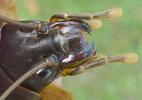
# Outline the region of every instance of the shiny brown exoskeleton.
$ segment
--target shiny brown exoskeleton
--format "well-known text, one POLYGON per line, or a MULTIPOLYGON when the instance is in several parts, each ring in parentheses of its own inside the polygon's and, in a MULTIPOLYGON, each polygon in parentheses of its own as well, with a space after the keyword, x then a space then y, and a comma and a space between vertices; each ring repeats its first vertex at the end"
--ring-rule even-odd
MULTIPOLYGON (((82 32, 86 32, 87 35, 90 30, 90 28, 87 23, 82 22, 72 21, 61 22, 63 21, 50 24, 52 23, 43 23, 48 26, 47 27, 51 26, 49 30, 48 34, 42 34, 42 33, 35 30, 26 29, 22 29, 13 25, 7 24, 3 26, 1 32, 0 53, 1 57, 0 60, 1 68, 9 78, 10 80, 14 81, 16 80, 25 73, 29 70, 30 70, 33 65, 41 61, 47 57, 49 57, 53 55, 53 54, 56 55, 60 63, 60 66, 64 67, 66 65, 70 64, 70 62, 74 62, 77 58, 79 60, 89 56, 89 54, 83 55, 84 54, 79 51, 84 49, 87 44, 86 45, 84 40, 83 39, 82 32), (72 61, 68 61, 64 63, 65 59, 70 55, 74 56, 78 56, 80 55, 80 57, 72 59, 72 61), (73 52, 77 52, 81 53, 77 55, 73 55, 73 52), (80 42, 81 40, 82 44, 80 46, 80 42), (77 43, 73 45, 72 44, 72 43, 77 43), (61 28, 60 30, 59 32, 59 28, 61 28)), ((42 70, 38 74, 31 77, 25 81, 22 85, 24 87, 36 92, 38 92, 46 85, 53 81, 55 78, 60 72, 61 68, 57 67, 53 67, 49 69, 40 69, 42 70)), ((26 23, 30 24, 34 24, 34 22, 26 22, 26 23)))
POLYGON ((65 14, 57 14, 51 17, 50 22, 38 21, 17 21, 7 18, 1 15, 0 18, 3 22, 7 22, 1 28, 0 52, 0 94, 2 95, 0 99, 4 100, 2 93, 12 84, 17 80, 25 73, 31 69, 38 65, 38 63, 43 62, 47 59, 52 62, 57 64, 55 66, 49 65, 49 63, 47 69, 46 67, 39 70, 34 74, 27 79, 19 86, 8 96, 6 100, 36 100, 45 99, 38 94, 44 87, 48 85, 55 80, 58 76, 65 75, 75 75, 80 73, 87 69, 108 63, 117 62, 129 62, 128 58, 132 58, 137 57, 133 54, 131 55, 127 55, 112 57, 100 56, 96 55, 96 51, 94 48, 94 44, 92 40, 87 38, 91 33, 91 29, 92 27, 88 21, 88 20, 92 20, 96 18, 105 17, 113 17, 112 12, 116 11, 119 9, 115 9, 93 14, 71 15, 65 14))

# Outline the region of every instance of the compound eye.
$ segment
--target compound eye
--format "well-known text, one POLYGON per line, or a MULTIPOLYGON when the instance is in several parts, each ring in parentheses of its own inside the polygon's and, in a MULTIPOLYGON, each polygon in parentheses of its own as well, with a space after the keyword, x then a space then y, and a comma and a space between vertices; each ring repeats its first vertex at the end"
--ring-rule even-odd
POLYGON ((50 70, 46 69, 42 69, 40 70, 36 73, 35 78, 39 80, 48 78, 49 77, 51 73, 50 70))

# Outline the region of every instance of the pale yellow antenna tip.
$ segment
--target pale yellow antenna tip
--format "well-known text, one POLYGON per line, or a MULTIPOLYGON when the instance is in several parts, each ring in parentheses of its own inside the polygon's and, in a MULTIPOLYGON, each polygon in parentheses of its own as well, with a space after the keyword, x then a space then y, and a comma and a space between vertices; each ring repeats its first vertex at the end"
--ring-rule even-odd
POLYGON ((90 26, 92 29, 100 29, 103 25, 102 21, 98 19, 94 19, 92 20, 86 20, 86 21, 90 26))
POLYGON ((110 18, 114 18, 122 16, 123 12, 122 8, 116 7, 118 8, 114 8, 109 11, 108 17, 110 18))
POLYGON ((129 53, 125 55, 125 58, 124 62, 126 63, 133 64, 138 62, 138 58, 139 59, 137 54, 135 53, 129 53))

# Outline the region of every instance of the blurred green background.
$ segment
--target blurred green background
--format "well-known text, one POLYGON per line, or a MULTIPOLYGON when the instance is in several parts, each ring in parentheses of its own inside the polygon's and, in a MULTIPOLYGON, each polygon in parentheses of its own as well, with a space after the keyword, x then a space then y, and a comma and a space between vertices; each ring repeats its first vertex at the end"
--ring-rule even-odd
MULTIPOLYGON (((142 53, 142 33, 141 35, 142 29, 142 0, 17 0, 17 6, 18 14, 21 19, 28 20, 47 20, 51 16, 56 13, 66 12, 69 13, 91 13, 96 12, 115 7, 122 7, 124 11, 124 15, 120 18, 109 20, 107 19, 103 20, 104 24, 102 28, 98 30, 94 31, 94 36, 93 38, 95 42, 96 47, 99 53, 103 53, 109 55, 121 54, 131 52, 136 52, 141 58, 142 53)), ((74 100, 142 100, 142 61, 140 58, 138 64, 128 65, 130 64, 110 64, 90 70, 85 73, 75 76, 67 77, 63 78, 64 80, 64 86, 66 90, 70 91, 73 96, 74 100)))

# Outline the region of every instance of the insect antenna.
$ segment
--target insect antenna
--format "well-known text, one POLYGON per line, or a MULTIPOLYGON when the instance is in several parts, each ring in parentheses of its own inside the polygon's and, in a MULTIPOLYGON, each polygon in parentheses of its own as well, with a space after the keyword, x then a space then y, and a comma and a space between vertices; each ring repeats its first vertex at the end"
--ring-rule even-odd
POLYGON ((18 86, 24 81, 35 73, 41 69, 50 67, 57 66, 57 58, 56 60, 55 56, 52 58, 50 59, 52 60, 46 59, 43 61, 39 63, 34 65, 32 69, 28 71, 17 80, 0 96, 0 100, 5 100, 14 89, 18 86))

